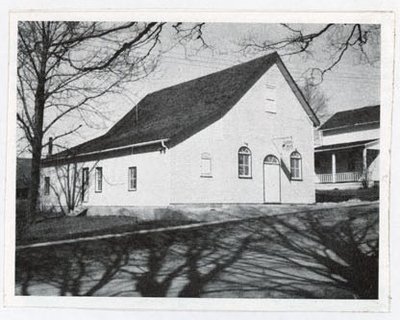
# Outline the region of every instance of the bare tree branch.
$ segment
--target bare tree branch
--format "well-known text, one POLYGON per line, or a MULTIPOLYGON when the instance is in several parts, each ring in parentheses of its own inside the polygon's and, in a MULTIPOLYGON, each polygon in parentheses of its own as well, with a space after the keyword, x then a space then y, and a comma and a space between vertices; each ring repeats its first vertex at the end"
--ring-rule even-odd
POLYGON ((114 53, 108 60, 104 62, 94 66, 85 67, 81 68, 73 65, 71 61, 70 62, 73 67, 78 70, 82 72, 95 71, 105 69, 109 67, 122 53, 129 49, 135 44, 139 42, 143 37, 147 36, 149 39, 156 31, 162 27, 165 23, 159 23, 152 22, 147 25, 135 38, 128 42, 123 43, 123 45, 117 50, 114 53), (151 31, 154 26, 156 26, 156 30, 151 31))
MULTIPOLYGON (((82 119, 88 125, 87 116, 88 112, 97 117, 103 117, 101 107, 92 103, 108 95, 120 92, 126 84, 147 76, 154 71, 161 52, 161 34, 168 24, 164 22, 128 22, 124 23, 106 22, 40 21, 25 21, 18 24, 18 60, 17 78, 18 108, 17 121, 22 133, 29 145, 32 153, 30 206, 29 211, 33 214, 38 211, 38 206, 42 149, 47 145, 43 142, 47 135, 55 135, 58 140, 78 131, 79 127, 65 132, 57 128, 63 120, 74 115, 82 119)), ((193 23, 182 29, 174 41, 179 43, 180 39, 199 41, 204 44, 202 33, 202 24, 193 23)))
MULTIPOLYGON (((53 145, 54 145, 54 141, 61 138, 76 132, 83 126, 81 124, 79 125, 73 129, 70 130, 64 133, 54 136, 52 140, 53 145)), ((43 144, 43 148, 47 147, 49 144, 49 142, 43 144)))
POLYGON ((352 24, 327 24, 319 28, 315 31, 306 31, 301 27, 295 28, 288 24, 282 24, 282 26, 287 33, 278 40, 260 40, 253 36, 242 40, 239 44, 241 48, 240 51, 244 53, 254 53, 274 51, 279 51, 281 56, 288 56, 301 54, 312 55, 316 52, 321 52, 321 45, 327 51, 332 53, 325 66, 312 68, 314 73, 318 72, 322 81, 326 73, 333 70, 343 59, 350 48, 359 53, 361 59, 370 63, 369 55, 365 49, 371 38, 379 38, 378 32, 380 31, 379 26, 372 25, 352 24))

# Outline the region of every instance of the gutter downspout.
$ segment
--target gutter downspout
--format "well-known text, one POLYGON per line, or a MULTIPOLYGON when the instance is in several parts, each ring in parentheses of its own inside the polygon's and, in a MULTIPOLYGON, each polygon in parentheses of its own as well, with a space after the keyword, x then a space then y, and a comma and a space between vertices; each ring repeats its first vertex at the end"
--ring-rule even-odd
POLYGON ((166 139, 165 141, 164 139, 160 141, 161 145, 163 149, 160 151, 163 153, 165 153, 168 148, 165 144, 166 139))

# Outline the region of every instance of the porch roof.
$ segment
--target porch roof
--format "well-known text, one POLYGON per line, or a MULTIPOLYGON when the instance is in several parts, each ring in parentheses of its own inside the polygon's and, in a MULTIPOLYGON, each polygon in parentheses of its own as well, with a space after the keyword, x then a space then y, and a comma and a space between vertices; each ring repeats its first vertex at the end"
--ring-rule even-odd
POLYGON ((317 152, 330 151, 344 149, 349 149, 357 147, 365 146, 370 143, 376 142, 380 139, 370 139, 368 140, 355 141, 353 142, 336 144, 326 145, 319 146, 314 149, 316 153, 317 152))

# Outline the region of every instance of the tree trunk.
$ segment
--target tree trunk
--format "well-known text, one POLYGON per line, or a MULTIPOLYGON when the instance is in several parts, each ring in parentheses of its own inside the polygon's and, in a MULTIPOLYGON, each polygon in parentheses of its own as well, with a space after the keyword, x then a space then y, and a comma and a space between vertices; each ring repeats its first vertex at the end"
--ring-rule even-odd
POLYGON ((36 216, 39 211, 39 200, 40 178, 41 161, 43 137, 43 123, 45 100, 45 65, 42 64, 41 69, 41 76, 38 77, 38 82, 35 97, 35 109, 34 126, 33 130, 34 136, 33 140, 31 144, 32 150, 31 176, 28 217, 26 222, 28 226, 35 221, 36 216))
POLYGON ((29 225, 35 221, 36 216, 39 211, 39 200, 40 178, 41 156, 41 150, 42 148, 41 141, 36 141, 34 146, 32 146, 32 152, 31 175, 30 191, 29 204, 29 209, 28 216, 26 220, 27 225, 29 225))

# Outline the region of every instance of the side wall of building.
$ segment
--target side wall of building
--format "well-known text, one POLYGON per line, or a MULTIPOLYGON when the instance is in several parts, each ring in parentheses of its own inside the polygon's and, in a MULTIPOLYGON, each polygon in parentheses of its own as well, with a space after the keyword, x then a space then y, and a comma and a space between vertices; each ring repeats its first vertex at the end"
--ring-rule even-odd
POLYGON ((218 121, 170 150, 171 154, 171 203, 264 203, 264 186, 263 163, 266 156, 272 154, 279 158, 281 162, 281 203, 315 203, 313 136, 313 127, 311 121, 280 72, 276 66, 270 69, 228 113, 218 121), (252 154, 252 175, 251 179, 238 178, 238 149, 244 146, 248 147, 252 154), (290 177, 290 155, 295 149, 302 155, 302 181, 292 181, 290 177), (211 156, 212 177, 201 177, 201 156, 205 152, 211 156), (290 147, 284 148, 284 143, 290 147), (271 91, 271 87, 277 88, 271 91))
MULTIPOLYGON (((153 206, 161 206, 168 205, 170 201, 170 185, 169 152, 163 153, 157 151, 146 153, 129 155, 77 164, 77 182, 76 191, 81 193, 82 179, 82 172, 83 168, 88 168, 89 172, 89 187, 86 196, 87 200, 78 205, 93 207, 102 207, 104 211, 106 207, 153 206), (129 190, 128 185, 128 167, 137 167, 137 185, 136 190, 129 190), (101 192, 95 191, 95 171, 97 167, 101 167, 103 175, 101 192)), ((72 191, 71 183, 67 187, 67 164, 59 167, 50 167, 42 169, 42 176, 41 201, 44 206, 58 205, 66 202, 66 194, 72 191), (44 194, 45 176, 50 177, 51 183, 51 188, 49 196, 44 194)), ((69 165, 71 173, 68 180, 72 181, 73 173, 73 165, 69 165)))

